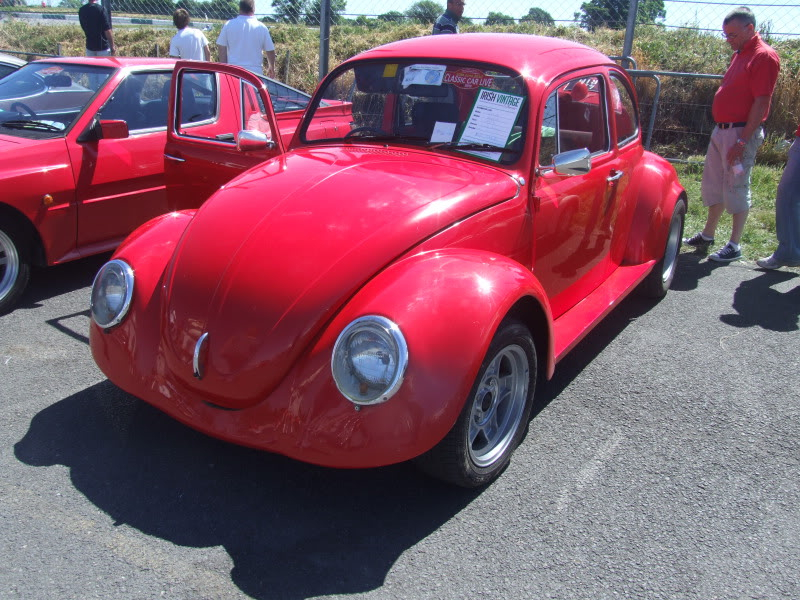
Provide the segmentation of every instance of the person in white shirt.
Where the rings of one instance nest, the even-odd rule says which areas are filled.
[[[240,0],[239,5],[240,14],[226,23],[223,27],[217,40],[219,61],[243,67],[258,75],[264,75],[262,51],[266,53],[268,67],[267,76],[271,78],[275,78],[275,48],[268,28],[254,16],[255,8],[255,0]]]
[[[190,16],[187,10],[180,8],[173,13],[173,22],[178,31],[170,42],[169,55],[175,57],[183,59],[210,61],[210,50],[207,38],[200,30],[189,26]]]

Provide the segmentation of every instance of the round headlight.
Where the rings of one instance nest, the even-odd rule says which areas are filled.
[[[97,274],[92,285],[91,300],[91,314],[93,319],[100,327],[107,329],[119,324],[128,311],[132,299],[134,283],[134,274],[132,268],[125,262],[117,259],[106,263]]]
[[[376,316],[366,316],[355,320],[346,327],[339,336],[334,347],[331,365],[333,377],[340,392],[349,400],[358,405],[370,405],[387,401],[400,388],[408,361],[408,352],[405,340],[397,325],[384,317]]]

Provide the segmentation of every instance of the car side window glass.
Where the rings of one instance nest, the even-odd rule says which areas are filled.
[[[248,82],[241,81],[241,102],[242,112],[241,129],[252,131],[258,131],[267,135],[267,139],[272,139],[272,134],[265,105],[257,89]]]
[[[560,86],[557,91],[558,137],[558,151],[563,152],[577,149],[586,148],[593,153],[609,150],[607,121],[605,113],[605,97],[602,78],[598,76],[588,76],[572,80]]]
[[[101,119],[125,120],[130,131],[158,128],[162,128],[166,126],[169,85],[171,74],[166,72],[152,72],[148,73],[131,73],[120,83],[110,98],[101,110],[99,115]]]
[[[219,101],[220,89],[228,90],[228,82],[232,76],[205,72],[181,71],[178,75],[176,84],[179,96],[175,108],[179,111],[177,133],[184,136],[221,141],[233,141],[236,128],[235,118],[230,108],[226,111],[227,119],[219,113],[220,105]]]
[[[557,93],[555,92],[549,95],[545,105],[542,125],[541,130],[539,154],[539,164],[544,166],[552,164],[554,155],[558,153],[557,140]]]
[[[611,108],[616,126],[616,136],[617,144],[621,146],[630,141],[636,138],[639,130],[639,124],[634,102],[630,90],[618,76],[612,74],[611,79],[613,86],[611,92]]]

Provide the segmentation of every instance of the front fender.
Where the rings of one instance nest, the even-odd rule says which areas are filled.
[[[371,314],[384,316],[398,325],[408,343],[409,362],[403,385],[395,396],[384,404],[366,407],[360,411],[360,424],[373,440],[377,431],[392,431],[390,443],[406,459],[427,451],[442,439],[453,426],[471,389],[492,338],[502,319],[522,303],[534,301],[545,314],[548,331],[534,331],[544,342],[552,364],[551,312],[544,290],[529,270],[515,261],[489,252],[455,249],[412,256],[396,263],[378,275],[356,294],[336,316],[319,341],[313,355],[323,348],[331,349],[339,333],[354,319]]]
[[[150,373],[151,365],[138,364],[134,370],[134,360],[144,361],[153,359],[154,352],[137,353],[137,348],[156,348],[159,340],[160,306],[158,299],[159,284],[185,229],[191,221],[196,210],[166,213],[149,221],[131,233],[115,251],[112,258],[124,260],[134,270],[134,292],[130,311],[122,323],[113,329],[114,335],[110,336],[92,320],[90,324],[90,345],[95,362],[106,375],[125,389],[132,389],[125,384],[138,373]],[[110,352],[110,346],[122,348],[126,358],[113,359]]]
[[[686,194],[673,167],[665,159],[650,153],[645,153],[638,183],[637,196],[637,204],[630,230],[629,239],[622,264],[641,264],[651,260],[660,260],[663,254],[674,207],[678,201],[686,202]]]

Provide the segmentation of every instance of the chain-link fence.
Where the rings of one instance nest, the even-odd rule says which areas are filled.
[[[709,108],[719,80],[698,75],[720,76],[727,66],[731,52],[720,36],[723,17],[740,4],[692,0],[537,0],[535,6],[531,0],[466,0],[460,25],[461,31],[537,26],[536,33],[574,39],[593,46],[610,55],[634,57],[627,65],[650,71],[636,79],[645,124],[653,127],[645,133],[653,148],[672,158],[702,153],[713,125]],[[327,56],[328,27],[373,30],[418,25],[415,35],[423,33],[445,9],[445,0],[386,0],[380,4],[370,0],[256,0],[256,15],[268,23],[320,27],[323,6],[328,8],[329,18],[322,21],[318,47],[320,72],[326,70]],[[784,61],[768,127],[776,138],[791,134],[800,118],[800,2],[784,0],[778,3],[747,4],[755,13],[761,34],[778,49]],[[238,14],[238,0],[100,0],[112,9],[115,27],[147,25],[165,29],[171,28],[171,15],[176,8],[187,8],[196,25],[208,30],[211,42],[220,24]],[[77,10],[84,0],[0,0],[0,16],[37,19],[41,22],[77,22]],[[308,85],[296,80],[287,82],[299,88],[313,87]],[[338,51],[331,63],[347,57],[346,52]],[[293,41],[285,41],[287,59]],[[307,60],[305,70],[314,69]]]
[[[535,22],[547,25],[576,25],[589,30],[600,28],[625,29],[628,23],[630,0],[536,0],[506,0],[501,3],[491,0],[467,0],[460,26],[481,25],[512,25],[516,23]],[[402,23],[406,22],[431,23],[445,10],[445,0],[386,0],[378,4],[372,0],[326,0],[330,7],[330,21],[332,25],[343,24]],[[738,4],[692,0],[639,0],[636,19],[636,24],[655,23],[668,28],[686,28],[712,32],[719,31],[723,16]],[[113,14],[170,17],[176,8],[185,8],[198,20],[223,20],[231,18],[238,13],[237,0],[106,0],[113,8]],[[319,26],[323,0],[256,0],[256,14],[267,22],[300,24]],[[760,28],[775,37],[800,37],[800,5],[794,0],[784,0],[776,3],[747,4],[756,14],[761,24]],[[85,0],[0,0],[0,11],[41,9],[52,15],[64,10],[75,11]]]

